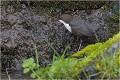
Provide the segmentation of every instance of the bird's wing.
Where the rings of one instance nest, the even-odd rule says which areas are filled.
[[[71,21],[69,25],[71,26],[72,30],[78,33],[79,34],[88,35],[86,36],[92,35],[93,32],[99,28],[90,23],[86,21],[80,17],[79,17],[77,18],[72,21]]]
[[[73,27],[71,27],[73,33],[80,35],[83,35],[90,36],[92,33],[88,30],[84,28],[80,27],[76,25],[68,24]]]

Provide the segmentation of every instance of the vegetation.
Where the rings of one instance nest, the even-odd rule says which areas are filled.
[[[72,79],[76,77],[79,78],[78,74],[80,74],[86,67],[90,65],[93,60],[94,62],[99,61],[96,64],[96,70],[97,70],[102,73],[99,77],[104,79],[104,78],[108,79],[113,78],[111,79],[115,78],[114,79],[119,77],[118,72],[119,74],[119,59],[120,51],[119,51],[116,53],[112,53],[111,52],[112,56],[106,56],[106,57],[103,55],[112,45],[113,44],[118,41],[120,37],[120,33],[116,34],[118,35],[113,36],[115,37],[109,39],[109,40],[104,43],[98,43],[90,45],[89,45],[80,51],[67,58],[64,58],[64,56],[66,52],[69,47],[68,45],[65,50],[62,55],[63,56],[59,56],[59,55],[55,49],[51,46],[50,46],[54,51],[54,55],[52,64],[50,64],[44,68],[40,67],[37,63],[38,62],[35,62],[33,58],[30,58],[28,59],[23,62],[24,73],[26,74],[27,73],[31,70],[32,71],[31,76],[32,78],[43,79]],[[102,58],[98,59],[97,58],[101,56],[97,56],[100,55],[102,55]],[[75,56],[80,58],[78,59],[79,58],[74,58],[76,57]],[[97,61],[94,61],[95,60]]]
[[[114,53],[109,54],[109,56],[105,56],[102,54],[101,53],[102,59],[99,59],[96,63],[96,69],[103,74],[101,76],[102,79],[106,78],[111,79],[111,78],[114,79],[118,78],[120,76],[119,72],[120,74],[120,68],[119,63],[120,65],[119,59],[120,61],[120,55],[119,57],[120,53],[120,49],[118,52],[113,54]]]

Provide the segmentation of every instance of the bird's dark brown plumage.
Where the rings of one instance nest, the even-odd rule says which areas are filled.
[[[100,28],[98,27],[100,26],[97,26],[91,23],[86,21],[80,17],[78,16],[75,17],[67,14],[64,14],[60,16],[60,19],[69,24],[72,30],[72,33],[74,33],[78,35],[81,35],[92,36],[94,32],[95,31]]]

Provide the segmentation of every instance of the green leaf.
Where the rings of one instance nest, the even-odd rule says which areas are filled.
[[[28,58],[30,59],[25,60],[22,65],[24,69],[25,68],[28,67],[32,64],[34,63],[34,59],[32,58]]]
[[[29,67],[29,64],[28,63],[24,63],[23,62],[22,67],[25,68]]]
[[[44,68],[39,68],[41,69],[36,70],[36,73],[39,75],[43,74],[45,70]]]
[[[30,77],[31,75],[31,78],[36,78],[36,75],[33,73],[31,73]]]
[[[59,53],[58,53],[52,45],[48,42],[45,42],[49,45],[47,46],[51,46],[50,47],[54,52],[57,56],[58,57],[60,57]]]
[[[36,63],[34,63],[30,65],[30,69],[34,69],[36,67]]]
[[[64,58],[65,54],[68,49],[68,47],[69,49],[71,44],[69,44],[65,49],[61,57],[62,58]]]
[[[33,46],[35,47],[36,59],[36,63],[39,64],[38,58],[38,54],[36,44]]]
[[[36,64],[35,68],[37,69],[41,66],[39,64]]]
[[[30,64],[34,63],[34,59],[33,58],[29,58],[27,62]]]
[[[25,68],[23,72],[25,74],[29,72],[31,70],[29,68]]]

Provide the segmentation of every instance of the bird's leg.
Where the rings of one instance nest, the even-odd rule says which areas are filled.
[[[78,52],[81,48],[82,42],[82,39],[80,39],[80,43],[79,45]]]

